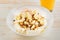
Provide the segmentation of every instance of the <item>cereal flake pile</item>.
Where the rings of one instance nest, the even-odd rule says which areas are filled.
[[[27,9],[21,12],[20,13],[20,14],[15,17],[15,21],[14,19],[13,22],[18,24],[21,28],[27,29],[34,30],[39,27],[42,27],[44,24],[44,17],[42,16],[38,13],[37,12],[36,10],[29,10]]]

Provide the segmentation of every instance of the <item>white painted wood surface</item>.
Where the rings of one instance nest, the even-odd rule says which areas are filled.
[[[12,3],[14,2],[10,3],[12,2],[8,3],[6,0],[5,4],[2,0],[2,3],[0,0],[0,40],[60,40],[60,1],[57,1],[55,5],[54,12],[53,10],[52,15],[54,15],[54,23],[52,28],[51,33],[44,36],[39,37],[41,36],[31,37],[26,37],[18,35],[9,29],[6,24],[6,19],[7,15],[11,9],[15,7],[19,7],[21,4],[22,2],[22,5],[24,5],[22,1],[21,3],[14,3],[16,2]],[[39,3],[37,2],[33,2],[29,3],[29,5],[39,5]],[[25,2],[26,5],[28,2]],[[13,0],[9,0],[11,1]]]

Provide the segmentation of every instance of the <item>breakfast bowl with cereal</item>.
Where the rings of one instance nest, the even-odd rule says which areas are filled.
[[[11,10],[7,17],[7,24],[10,29],[20,35],[27,36],[33,36],[40,35],[42,31],[46,29],[48,27],[50,27],[53,22],[53,17],[49,11],[45,8],[38,6],[25,6]]]

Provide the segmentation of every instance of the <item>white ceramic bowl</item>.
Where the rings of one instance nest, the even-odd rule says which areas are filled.
[[[7,17],[7,24],[10,29],[15,32],[20,35],[29,36],[35,36],[40,34],[41,32],[34,33],[26,35],[25,34],[21,34],[17,32],[16,31],[16,29],[13,24],[13,19],[14,15],[16,15],[20,13],[20,11],[26,8],[31,9],[37,9],[37,10],[40,14],[46,18],[47,22],[46,28],[47,27],[51,27],[53,22],[53,15],[50,13],[52,12],[50,12],[45,8],[38,6],[22,6],[24,7],[16,8],[11,10]],[[44,28],[44,30],[45,30],[45,29]]]

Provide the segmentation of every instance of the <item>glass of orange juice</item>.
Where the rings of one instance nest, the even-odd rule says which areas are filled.
[[[40,0],[41,7],[42,6],[46,8],[52,12],[52,11],[54,7],[55,0]]]

